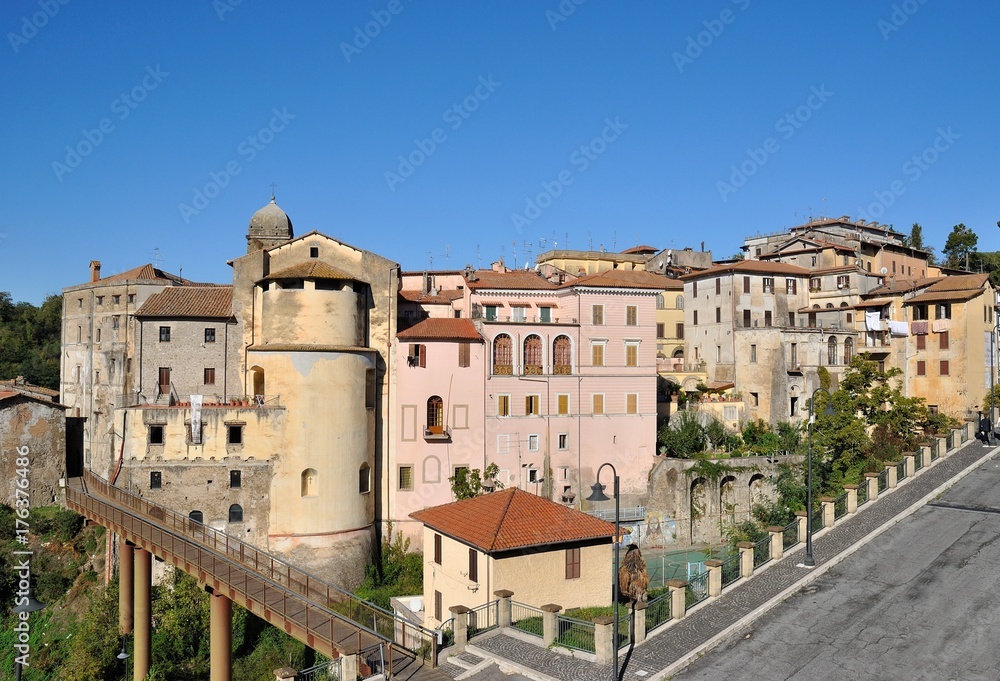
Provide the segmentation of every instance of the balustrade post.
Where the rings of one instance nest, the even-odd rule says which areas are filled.
[[[938,451],[941,457],[949,455],[950,451],[947,446],[947,437],[937,437],[938,441],[937,443],[938,447]]]
[[[593,618],[594,631],[595,654],[599,664],[609,665],[613,663],[614,659],[613,626],[614,616],[599,616]]]
[[[904,460],[904,469],[906,473],[906,478],[913,478],[916,472],[915,463],[915,458],[914,454],[910,453],[911,454],[905,454],[903,458]]]
[[[648,606],[648,602],[639,602],[635,604],[633,613],[634,621],[634,630],[635,644],[639,644],[645,641],[646,635],[646,610]]]
[[[897,468],[898,462],[886,462],[887,478],[887,489],[894,489],[897,485]]]
[[[716,559],[707,559],[704,563],[708,572],[708,585],[709,597],[718,597],[722,591],[722,568],[723,562]]]
[[[294,680],[298,674],[295,669],[288,667],[282,667],[284,668],[277,669],[273,671],[277,681],[283,681]]]
[[[853,514],[857,512],[858,504],[858,494],[857,492],[859,485],[844,485],[847,494],[846,505],[846,510],[847,514]]]
[[[558,625],[557,616],[562,610],[561,606],[554,604],[547,604],[540,607],[543,612],[543,646],[548,647],[554,644],[558,636]]]
[[[470,610],[467,606],[457,605],[449,608],[453,616],[454,649],[458,652],[464,651],[468,641],[468,614]]]
[[[685,579],[674,578],[668,581],[672,617],[676,619],[682,619],[686,613],[686,587],[688,583]]]
[[[820,498],[822,511],[821,509],[824,529],[825,528],[833,527],[835,523],[835,500],[833,497],[825,496]]]
[[[873,502],[877,500],[879,492],[878,487],[878,483],[879,473],[873,472],[865,473],[865,482],[868,486],[868,501]]]
[[[357,653],[340,655],[340,679],[351,680],[359,678],[360,667],[359,662],[359,657]]]
[[[797,536],[798,543],[805,544],[807,540],[808,526],[808,519],[807,512],[804,510],[794,512],[798,521]]]
[[[511,626],[512,614],[511,600],[514,592],[507,590],[499,590],[493,593],[498,599],[498,626],[502,628]]]
[[[754,542],[747,541],[743,541],[736,544],[739,550],[740,560],[740,573],[742,578],[748,578],[753,575],[754,567],[754,550],[755,546]]]
[[[932,465],[935,461],[931,454],[931,446],[925,444],[920,446],[919,450],[921,454],[924,467],[928,467]]]
[[[770,554],[771,560],[777,561],[783,559],[783,540],[784,528],[780,526],[769,526],[767,529],[770,536]]]

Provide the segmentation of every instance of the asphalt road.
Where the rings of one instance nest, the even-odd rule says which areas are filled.
[[[736,679],[813,681],[922,679],[966,681],[1000,680],[1000,457],[996,453],[940,497],[892,527],[746,628],[737,632],[673,677],[678,681]]]

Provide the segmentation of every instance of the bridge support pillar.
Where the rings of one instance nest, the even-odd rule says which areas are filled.
[[[231,681],[232,675],[231,655],[232,643],[231,621],[232,617],[232,602],[225,596],[214,590],[211,594],[210,609],[210,681]]]
[[[133,631],[134,566],[134,545],[119,536],[119,618],[120,632],[125,636]]]
[[[134,547],[134,554],[135,573],[134,578],[134,656],[133,661],[134,681],[144,681],[148,673],[151,663],[151,553],[139,547]]]

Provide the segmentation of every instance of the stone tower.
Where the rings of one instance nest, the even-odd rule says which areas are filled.
[[[257,211],[250,220],[247,238],[247,252],[250,253],[272,247],[293,239],[293,229],[291,221],[286,213],[276,205],[274,194],[272,194],[270,203]]]

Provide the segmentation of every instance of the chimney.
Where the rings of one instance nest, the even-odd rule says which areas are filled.
[[[91,277],[90,282],[97,282],[100,278],[101,266],[101,262],[93,259],[90,263],[90,267]]]

